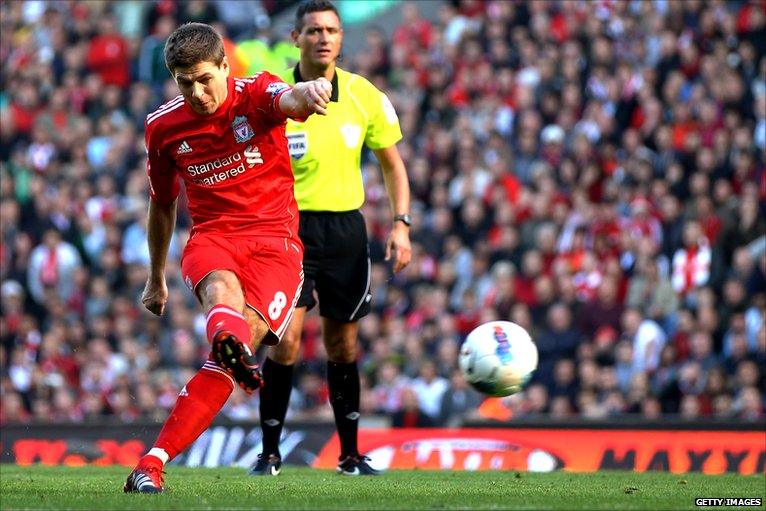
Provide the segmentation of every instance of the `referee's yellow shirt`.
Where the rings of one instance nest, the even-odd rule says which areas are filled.
[[[326,115],[311,115],[304,123],[288,119],[286,131],[291,162],[295,178],[295,195],[300,211],[348,211],[358,209],[362,206],[365,196],[361,170],[361,152],[363,144],[374,151],[392,146],[402,138],[398,118],[392,105],[384,93],[363,77],[336,67],[335,75],[332,80],[333,91]],[[302,81],[297,64],[296,67],[283,73],[282,78],[292,84]]]

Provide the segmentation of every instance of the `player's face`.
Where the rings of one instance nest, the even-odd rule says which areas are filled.
[[[196,113],[208,115],[215,113],[227,98],[227,78],[229,74],[229,65],[225,56],[223,60],[219,66],[212,62],[204,61],[188,67],[174,69],[174,78],[182,94],[189,105]]]
[[[321,68],[325,68],[336,61],[341,48],[343,33],[338,16],[332,11],[320,11],[305,14],[303,19],[304,23],[302,30],[298,32],[294,30],[292,34],[294,42],[301,52],[301,59],[314,66]]]

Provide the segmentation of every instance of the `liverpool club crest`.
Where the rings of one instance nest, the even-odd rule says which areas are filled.
[[[232,123],[232,128],[237,143],[246,142],[254,136],[254,132],[252,128],[249,124],[246,116],[236,116]]]

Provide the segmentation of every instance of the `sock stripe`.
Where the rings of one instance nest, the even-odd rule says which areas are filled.
[[[206,370],[219,373],[225,376],[231,383],[233,387],[237,386],[234,380],[229,374],[229,373],[219,367],[212,362],[207,362],[202,366],[201,370]]]
[[[204,364],[201,369],[206,369],[214,371],[221,372],[228,375],[228,372],[222,368],[218,366],[215,362],[209,361]]]
[[[233,383],[235,382],[234,381],[230,375],[224,370],[218,367],[207,366],[203,366],[201,369],[219,373],[224,375]]]
[[[211,309],[207,315],[206,320],[209,321],[212,315],[216,313],[225,313],[239,318],[245,321],[245,316],[241,314],[230,308],[218,306]]]

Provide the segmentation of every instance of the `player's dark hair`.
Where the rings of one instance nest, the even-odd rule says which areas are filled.
[[[224,47],[222,37],[212,26],[201,23],[191,22],[180,26],[172,33],[166,42],[164,49],[164,56],[166,65],[172,74],[177,67],[188,67],[203,62],[211,62],[219,67],[224,57]]]
[[[295,30],[299,32],[301,31],[304,25],[304,14],[315,12],[333,11],[340,20],[340,16],[338,11],[334,4],[328,0],[304,0],[299,6],[296,12],[295,23]]]

